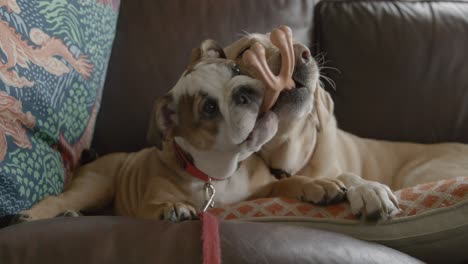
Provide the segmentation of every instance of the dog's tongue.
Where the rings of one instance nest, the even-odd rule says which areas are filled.
[[[260,79],[265,83],[266,87],[265,95],[261,109],[261,112],[266,112],[273,106],[282,90],[287,89],[292,89],[295,85],[292,76],[294,69],[295,60],[294,59],[294,51],[292,41],[292,32],[290,28],[286,26],[281,26],[271,32],[270,38],[272,43],[279,49],[281,56],[281,68],[278,76],[275,76],[270,69],[266,60],[265,51],[264,47],[259,43],[253,44],[251,48],[244,53],[243,59],[246,64],[251,66],[255,71],[257,76],[256,77]]]

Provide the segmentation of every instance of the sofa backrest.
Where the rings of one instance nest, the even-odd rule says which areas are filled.
[[[316,53],[326,54],[327,66],[337,68],[340,72],[328,69],[323,72],[336,82],[336,91],[327,84],[327,89],[333,96],[339,126],[345,130],[367,137],[392,140],[421,142],[428,143],[455,141],[468,143],[468,1],[322,1],[315,8],[315,27]]]

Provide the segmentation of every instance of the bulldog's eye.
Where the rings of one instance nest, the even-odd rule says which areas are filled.
[[[241,74],[241,72],[238,66],[236,65],[235,64],[232,68],[233,75],[236,76]]]
[[[204,103],[202,111],[204,116],[209,118],[213,117],[217,114],[218,110],[218,107],[216,101],[212,99],[207,99]]]
[[[247,46],[242,50],[239,52],[237,58],[241,58],[243,55],[245,51],[246,51],[250,48],[250,44],[249,46]]]

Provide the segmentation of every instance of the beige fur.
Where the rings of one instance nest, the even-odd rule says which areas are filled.
[[[312,98],[312,108],[304,104],[301,109],[307,109],[306,114],[293,114],[284,118],[280,117],[280,123],[278,132],[273,139],[262,147],[260,155],[271,168],[281,169],[292,175],[296,174],[303,175],[315,179],[337,179],[343,182],[349,190],[348,199],[355,214],[363,213],[367,215],[378,214],[384,216],[396,212],[396,198],[387,186],[395,190],[427,182],[468,175],[468,145],[450,143],[429,145],[383,141],[361,138],[346,132],[338,128],[333,113],[333,102],[329,94],[319,85],[317,64],[313,60],[303,67],[309,68],[308,77],[301,81],[306,82],[309,94]],[[224,49],[227,57],[242,65],[242,51],[249,47],[256,40],[266,47],[269,65],[275,72],[279,63],[278,50],[273,46],[266,35],[258,34],[252,34],[244,37]],[[288,107],[282,107],[287,110],[276,110],[280,112],[289,111]],[[296,49],[296,58],[300,59],[299,55]],[[297,47],[301,48],[300,43],[296,43]],[[301,113],[300,109],[295,112]]]
[[[272,138],[277,130],[278,121],[274,113],[267,113],[260,118],[258,116],[262,98],[262,85],[257,81],[245,76],[237,76],[232,70],[233,63],[221,58],[213,58],[213,56],[223,56],[222,50],[211,41],[203,43],[201,49],[196,49],[188,68],[174,88],[165,96],[155,103],[147,140],[156,146],[133,153],[120,153],[110,154],[80,168],[75,174],[71,182],[60,195],[47,197],[28,210],[21,212],[16,220],[21,222],[53,217],[63,213],[76,215],[71,212],[99,209],[113,201],[115,214],[141,218],[162,219],[177,221],[193,218],[205,202],[204,189],[205,182],[188,174],[177,161],[173,141],[177,142],[196,166],[210,176],[221,180],[212,182],[216,190],[215,205],[220,206],[251,198],[275,195],[301,199],[313,202],[321,202],[325,196],[338,201],[344,197],[343,186],[340,181],[332,180],[314,181],[305,177],[296,177],[283,181],[276,181],[261,158],[251,154]],[[239,87],[251,89],[250,94],[261,93],[249,99],[249,103],[235,104],[236,91]],[[207,116],[204,110],[208,100],[217,101],[218,108],[214,115]]]

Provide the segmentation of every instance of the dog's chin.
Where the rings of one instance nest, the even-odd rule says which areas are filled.
[[[310,112],[312,107],[312,92],[310,87],[302,85],[296,83],[296,87],[290,90],[286,90],[282,92],[279,96],[277,101],[271,110],[278,115],[279,120],[286,120],[295,119],[303,117],[306,113]]]

